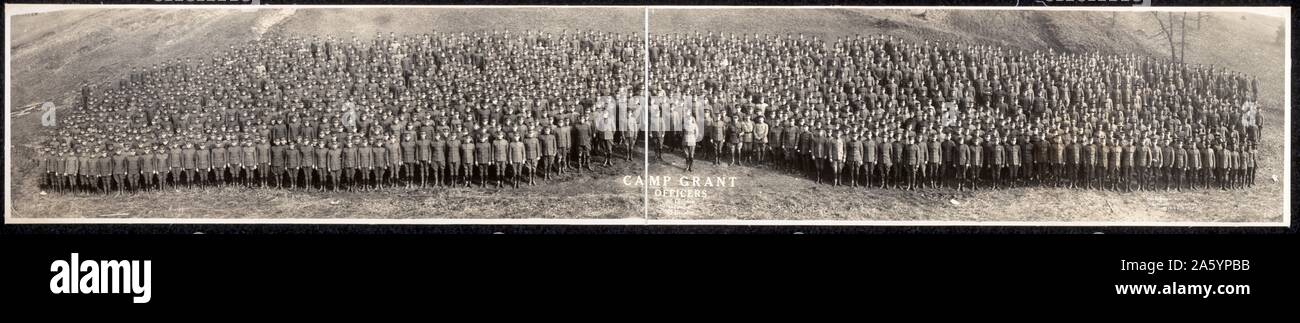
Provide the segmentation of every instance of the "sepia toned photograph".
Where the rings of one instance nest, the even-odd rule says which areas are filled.
[[[1288,225],[1290,41],[1289,8],[1155,8],[579,7],[67,6],[7,5],[6,177],[7,223],[255,223],[852,225],[1279,226]]]
[[[198,7],[126,7],[58,6],[27,13],[8,9],[9,106],[8,205],[5,213],[11,220],[71,218],[65,221],[163,218],[176,220],[429,219],[594,219],[642,223],[644,188],[621,185],[620,177],[644,173],[639,143],[625,131],[642,101],[635,99],[643,83],[643,8],[526,8],[470,7],[326,8],[279,6],[270,9]]]
[[[1287,185],[1289,38],[1287,8],[1233,9],[1149,9],[1106,8],[1101,10],[802,8],[650,8],[649,28],[651,127],[662,132],[651,136],[649,218],[673,223],[755,223],[749,220],[797,220],[760,223],[893,223],[1171,225],[1188,224],[1283,224]]]

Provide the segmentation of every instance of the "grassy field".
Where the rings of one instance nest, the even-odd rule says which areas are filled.
[[[1262,162],[1256,187],[1241,191],[1151,192],[1123,193],[1042,188],[1022,188],[961,193],[951,189],[934,189],[911,192],[818,185],[811,180],[764,167],[725,167],[698,160],[694,173],[683,172],[683,158],[675,154],[649,168],[651,176],[707,176],[736,177],[736,188],[704,188],[707,198],[651,197],[648,214],[652,219],[843,220],[1167,222],[1279,222],[1282,218],[1283,184],[1270,178],[1286,179],[1283,167],[1285,136],[1284,122],[1285,49],[1274,43],[1276,27],[1285,21],[1280,18],[1223,12],[1203,21],[1199,29],[1189,21],[1187,60],[1192,63],[1214,64],[1261,77],[1265,124],[1261,149]],[[1110,13],[931,10],[773,10],[769,9],[683,10],[651,10],[651,33],[685,33],[699,31],[747,33],[800,33],[825,39],[854,34],[884,34],[911,40],[962,40],[1029,50],[1052,48],[1058,51],[1094,50],[1109,53],[1131,53],[1161,57],[1169,55],[1163,38],[1149,36],[1160,33],[1149,13],[1120,13],[1112,21]]]
[[[22,113],[25,108],[47,100],[66,105],[81,83],[121,79],[132,66],[146,66],[177,57],[197,57],[271,33],[300,33],[364,38],[390,31],[509,29],[593,29],[637,33],[642,27],[641,9],[585,9],[579,14],[559,9],[459,10],[300,9],[251,11],[213,10],[186,13],[179,10],[66,11],[14,17],[13,27],[10,111],[12,137],[6,139],[13,156],[11,215],[20,217],[319,218],[638,218],[647,207],[652,219],[801,219],[987,221],[1118,221],[1274,222],[1281,220],[1282,186],[1287,176],[1283,170],[1284,140],[1284,48],[1272,42],[1280,18],[1234,13],[1215,14],[1188,35],[1189,62],[1215,64],[1261,77],[1265,124],[1259,185],[1245,191],[1145,192],[1128,194],[1037,188],[960,192],[944,189],[916,192],[824,186],[778,171],[760,167],[715,167],[701,160],[692,176],[736,176],[737,188],[709,188],[707,198],[653,198],[643,206],[640,187],[624,186],[620,178],[645,171],[637,160],[581,176],[569,175],[559,180],[564,184],[528,187],[501,194],[495,189],[394,189],[363,193],[321,193],[277,190],[218,188],[147,193],[120,197],[40,193],[29,160],[31,144],[39,139],[39,113]],[[800,33],[830,37],[853,33],[884,33],[909,39],[966,40],[1029,49],[1084,50],[1167,57],[1167,48],[1148,14],[1124,13],[1111,20],[1110,13],[906,10],[654,10],[650,24],[653,33],[712,31],[752,33]],[[668,163],[652,163],[648,171],[655,176],[685,175],[679,155],[668,155]]]

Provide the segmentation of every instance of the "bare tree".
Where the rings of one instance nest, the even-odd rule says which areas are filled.
[[[1181,26],[1180,47],[1179,62],[1181,63],[1185,60],[1186,52],[1186,37],[1187,31],[1186,29],[1187,13],[1184,11],[1181,18]]]
[[[1181,16],[1176,18],[1173,12],[1167,12],[1163,20],[1157,12],[1151,12],[1151,14],[1160,27],[1161,34],[1167,41],[1171,55],[1171,60],[1180,63],[1184,61],[1187,41],[1186,36],[1187,31],[1186,26],[1187,15],[1184,11]]]

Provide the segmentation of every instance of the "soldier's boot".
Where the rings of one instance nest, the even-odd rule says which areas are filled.
[[[535,178],[536,168],[533,168],[533,169],[529,171],[528,179],[529,185],[536,185],[535,180]]]
[[[585,162],[587,169],[587,170],[592,171],[594,172],[594,168],[592,165],[592,157],[590,156],[585,157],[586,161]]]

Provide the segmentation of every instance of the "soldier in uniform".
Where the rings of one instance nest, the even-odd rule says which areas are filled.
[[[557,130],[555,133],[556,139],[557,151],[556,158],[557,172],[562,173],[567,172],[568,166],[568,158],[571,153],[572,155],[573,127],[569,125],[569,124],[567,119],[560,119]]]
[[[196,163],[197,153],[193,143],[186,143],[182,151],[181,158],[182,166],[184,169],[187,188],[192,188],[196,183],[197,167]],[[123,165],[119,167],[124,167],[125,160],[123,159],[120,163],[115,158],[114,165]],[[125,168],[121,169],[121,174],[125,174]],[[122,186],[119,180],[119,190]]]
[[[460,148],[460,154],[463,167],[464,186],[469,188],[472,184],[472,179],[476,170],[480,170],[479,163],[479,158],[475,155],[478,150],[477,141],[486,142],[486,137],[482,137],[477,140],[467,133],[462,133],[463,138]],[[484,172],[478,172],[480,177],[485,176]],[[481,184],[486,179],[480,178]]]
[[[59,179],[61,188],[60,191],[76,191],[78,187],[78,183],[77,183],[79,171],[80,159],[77,152],[72,150],[66,150],[61,164],[57,165],[61,168],[59,172],[61,178]]]
[[[864,144],[859,131],[850,131],[851,136],[850,140],[846,143],[847,163],[845,167],[849,176],[851,187],[857,187],[859,175],[859,171],[863,166],[864,157],[863,159]]]
[[[1201,188],[1206,189],[1211,189],[1215,178],[1214,172],[1217,168],[1215,150],[1210,144],[1211,143],[1207,140],[1200,145],[1201,149],[1200,150],[1201,155],[1200,160],[1200,172],[1198,179]]]
[[[1077,136],[1069,136],[1070,143],[1066,148],[1066,166],[1068,183],[1066,187],[1073,189],[1083,186],[1082,181],[1082,176],[1081,168],[1083,164],[1083,146],[1080,142],[1081,138]]]
[[[273,177],[274,188],[278,189],[282,187],[282,178],[286,175],[285,160],[286,153],[285,151],[287,147],[284,143],[284,139],[276,139],[270,149],[270,158],[271,162],[270,166],[271,170],[269,176]],[[200,175],[203,176],[202,166],[200,166]]]
[[[240,150],[242,155],[240,160],[241,162],[240,166],[242,170],[242,178],[244,186],[251,187],[254,183],[255,172],[258,171],[259,165],[257,149],[252,141],[246,141]],[[179,172],[180,168],[176,167],[176,163],[172,163],[172,174],[179,184]],[[173,153],[179,154],[179,150],[174,149]],[[169,164],[171,157],[169,153]]]
[[[733,115],[727,124],[727,142],[728,152],[731,160],[729,165],[733,166],[738,165],[739,155],[742,149],[742,138],[744,135],[744,129],[739,120],[738,117]]]
[[[784,161],[787,169],[796,170],[799,168],[797,162],[803,153],[799,148],[800,139],[803,135],[798,123],[789,120],[786,130],[783,132],[785,136],[782,143],[782,148],[784,157]],[[715,133],[719,139],[718,144],[721,144],[721,138],[722,136],[721,129],[718,129],[719,132]],[[718,122],[721,123],[721,117]]]
[[[524,167],[528,174],[528,185],[535,185],[534,177],[536,177],[541,151],[540,145],[540,141],[537,137],[537,133],[529,129],[526,136],[522,141],[524,148]],[[629,156],[631,152],[629,149]]]
[[[209,174],[213,172],[212,153],[210,146],[205,143],[201,143],[196,149],[195,153],[196,171],[197,171],[200,185],[208,185]]]
[[[972,189],[978,190],[983,181],[983,177],[982,176],[985,165],[986,150],[983,146],[984,141],[983,138],[977,136],[973,136],[973,141],[970,146],[970,159],[971,165],[970,167],[971,173],[967,175],[970,179],[972,184]]]
[[[461,166],[463,160],[461,156],[462,148],[462,141],[459,132],[455,133],[445,130],[443,132],[446,137],[445,146],[447,161],[447,174],[448,186],[454,186],[459,182],[461,173]],[[468,183],[467,179],[464,183]]]
[[[262,187],[266,188],[272,172],[271,166],[272,152],[270,143],[266,137],[259,137],[259,143],[256,147],[257,154],[258,172],[258,176]]]
[[[1134,144],[1134,139],[1126,137],[1124,143],[1121,163],[1121,167],[1123,175],[1123,181],[1125,184],[1125,192],[1130,192],[1134,191],[1137,184],[1136,175],[1135,173],[1137,168],[1136,162],[1139,158],[1136,147]]]
[[[147,192],[154,187],[154,183],[153,179],[157,173],[156,165],[152,149],[145,147],[139,157],[141,167],[140,171],[142,179],[142,190]],[[80,170],[89,170],[85,167],[81,167]]]
[[[715,166],[720,164],[720,159],[724,151],[724,148],[727,142],[726,139],[727,131],[728,127],[723,113],[719,113],[711,124],[711,134],[713,149],[713,163]]]
[[[1188,189],[1199,188],[1201,183],[1200,181],[1201,175],[1202,165],[1201,153],[1199,147],[1199,143],[1195,141],[1190,141],[1188,149],[1186,150],[1187,158],[1185,177],[1187,181]]]
[[[224,186],[225,182],[225,177],[224,175],[229,165],[227,151],[222,141],[216,141],[210,151],[211,153],[211,162],[213,170],[214,178],[213,177],[215,183],[220,186]]]
[[[130,190],[133,194],[137,190],[141,189],[140,183],[141,171],[141,158],[134,149],[128,149],[127,152],[126,162],[127,166],[127,177],[129,184]],[[65,174],[76,174],[76,167],[75,156],[69,156],[72,161],[66,164],[70,166],[65,172]]]
[[[522,141],[518,132],[515,132],[511,141],[509,141],[507,149],[508,159],[508,164],[510,167],[510,181],[513,188],[518,188],[524,163],[526,162],[526,148]],[[612,144],[608,147],[612,148]],[[504,165],[507,163],[501,163]]]
[[[1014,136],[1009,136],[1009,141],[1005,146],[1005,154],[1007,161],[1008,176],[1007,178],[1008,186],[1019,186],[1022,184],[1020,180],[1020,170],[1023,162],[1022,161],[1021,145],[1017,143],[1017,137],[1013,135]]]
[[[480,182],[480,187],[486,187],[487,181],[495,161],[493,146],[493,142],[489,142],[489,134],[481,133],[477,143],[473,145],[473,152],[468,155],[476,157],[474,163]]]
[[[1137,190],[1145,190],[1148,184],[1147,182],[1148,166],[1152,158],[1149,146],[1150,143],[1148,139],[1144,137],[1141,143],[1135,146],[1134,165],[1135,178],[1130,179],[1136,183]]]
[[[288,179],[288,187],[291,189],[296,189],[296,185],[298,178],[298,174],[301,170],[302,166],[302,158],[301,151],[297,148],[297,144],[290,140],[287,139],[287,144],[284,150],[285,173]]]
[[[78,191],[83,192],[93,191],[95,188],[96,179],[93,174],[97,171],[94,168],[94,157],[91,151],[87,148],[82,147],[78,152],[77,166],[78,176]],[[145,157],[149,158],[149,161],[152,162],[152,154],[147,154]],[[146,183],[151,183],[151,181],[146,181]]]
[[[326,152],[326,157],[325,164],[330,177],[331,189],[336,192],[339,191],[341,183],[341,177],[343,169],[343,150],[338,142],[334,142],[329,145],[329,148]]]
[[[893,165],[893,160],[892,155],[893,145],[892,138],[886,133],[882,138],[878,148],[879,154],[879,173],[881,181],[880,189],[884,189],[888,185],[892,185],[893,177],[891,176],[891,172]]]
[[[557,163],[559,151],[557,144],[559,139],[552,131],[553,127],[542,127],[542,134],[540,139],[542,155],[540,168],[543,180],[550,180],[551,173],[558,171]],[[637,132],[630,132],[634,134]]]
[[[421,188],[426,187],[430,170],[433,152],[433,143],[428,136],[428,133],[422,131],[418,133],[418,139],[415,143],[415,150],[414,173],[412,183],[417,177]]]
[[[741,164],[750,164],[750,160],[753,155],[754,146],[753,143],[755,134],[754,133],[754,125],[748,116],[739,117],[740,139],[740,145],[738,149],[741,156]],[[828,133],[827,136],[832,135]]]
[[[943,149],[941,139],[942,133],[936,133],[928,137],[931,139],[928,144],[922,143],[922,148],[927,149],[922,154],[926,156],[927,168],[927,187],[939,187],[941,179],[944,173],[943,154]]]
[[[602,164],[602,166],[612,166],[613,150],[614,145],[615,125],[612,115],[603,112],[602,122],[599,122],[601,130],[600,131],[602,138],[601,144],[605,153],[606,157],[605,161]]]
[[[757,121],[752,124],[754,141],[754,148],[757,161],[761,163],[766,162],[766,157],[769,152],[768,143],[769,145],[769,126],[765,121],[764,115],[756,115]]]
[[[496,184],[498,188],[504,187],[503,182],[508,168],[511,168],[512,164],[510,154],[511,142],[505,139],[504,133],[498,132],[496,135],[496,139],[491,142],[490,156],[495,157],[491,160],[490,165],[494,165]]]
[[[401,165],[398,182],[406,181],[406,189],[411,189],[413,181],[416,177],[417,168],[419,167],[417,159],[417,152],[418,146],[409,133],[402,135],[401,143],[399,144]]]
[[[388,168],[387,175],[383,180],[388,183],[392,183],[392,186],[395,187],[400,184],[401,178],[401,172],[404,166],[404,154],[401,148],[401,142],[399,138],[405,135],[395,132],[393,134],[385,136],[384,149],[388,154],[386,158],[388,162]]]
[[[695,156],[695,151],[698,132],[697,124],[693,115],[688,111],[685,115],[686,124],[684,128],[683,143],[684,150],[686,169],[689,172],[693,170],[693,164]]]
[[[1051,141],[1050,152],[1051,171],[1048,176],[1052,179],[1055,187],[1063,187],[1064,181],[1068,179],[1068,175],[1065,167],[1066,155],[1068,149],[1067,145],[1064,141],[1065,135],[1057,135],[1052,137]]]
[[[965,137],[959,137],[955,147],[955,151],[956,155],[954,159],[957,168],[956,175],[958,182],[957,187],[959,191],[963,191],[966,186],[974,187],[973,182],[970,177],[973,171],[970,169],[972,164],[972,147]]]
[[[432,177],[434,186],[441,186],[442,182],[441,178],[447,163],[446,145],[444,134],[436,132],[433,136],[433,140],[429,142],[428,146],[430,161],[428,172]]]
[[[382,146],[373,144],[364,139],[358,140],[357,154],[358,162],[357,174],[358,182],[352,186],[356,186],[358,190],[365,191],[371,190],[374,186],[372,182],[374,178],[381,176],[382,172],[376,170],[377,157],[385,154],[377,154],[374,152],[386,150]]]
[[[111,179],[113,175],[112,160],[107,151],[100,151],[96,149],[99,153],[96,159],[100,187],[103,194],[107,194],[111,186]]]
[[[1173,162],[1173,175],[1175,183],[1175,187],[1178,191],[1182,191],[1185,187],[1189,158],[1188,150],[1183,145],[1183,143],[1180,139],[1177,143],[1174,149]]]
[[[574,131],[573,132],[575,136],[578,159],[578,170],[580,174],[584,165],[589,171],[594,171],[590,163],[590,151],[595,134],[592,128],[587,122],[587,115],[582,115],[579,119],[578,123],[574,125]],[[662,133],[663,129],[661,126],[657,139],[660,147],[662,147],[663,135]],[[661,155],[658,159],[662,160]]]
[[[992,178],[992,186],[997,187],[1001,187],[1005,184],[1001,175],[1005,171],[1006,163],[1006,151],[1001,140],[1001,136],[993,136],[988,150],[985,151],[988,153],[990,172],[989,172]]]
[[[847,155],[846,146],[847,144],[842,130],[834,130],[834,135],[828,142],[828,149],[829,157],[828,159],[834,180],[833,181],[833,186],[840,186],[841,172],[844,167]]]
[[[1256,145],[1253,143],[1248,143],[1248,156],[1244,158],[1246,165],[1246,186],[1253,186],[1256,175],[1256,170],[1258,166],[1258,151]]]
[[[1215,179],[1214,184],[1221,190],[1228,190],[1227,170],[1233,167],[1231,155],[1226,146],[1220,143],[1216,145],[1214,157],[1215,161]]]
[[[1091,189],[1095,188],[1098,166],[1097,162],[1101,149],[1100,145],[1095,142],[1093,138],[1087,138],[1083,145],[1082,164],[1084,176],[1081,186],[1085,188]]]
[[[873,173],[876,171],[879,158],[877,153],[879,144],[875,141],[875,134],[871,132],[867,132],[867,138],[862,144],[862,153],[864,162],[862,172],[865,178],[864,185],[869,187],[873,185]]]
[[[1161,149],[1162,161],[1161,171],[1160,175],[1166,191],[1171,190],[1171,186],[1175,183],[1176,179],[1175,174],[1176,168],[1174,164],[1177,147],[1172,145],[1172,140],[1165,136]]]

